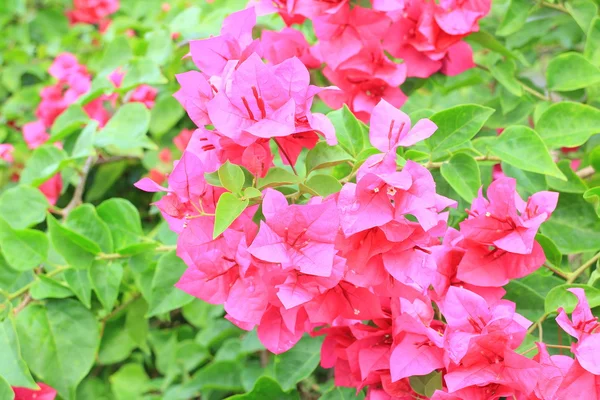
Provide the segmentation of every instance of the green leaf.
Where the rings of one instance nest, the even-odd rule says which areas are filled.
[[[235,361],[221,361],[219,362],[213,362],[202,368],[194,375],[190,383],[196,385],[200,390],[215,389],[230,391],[239,391],[243,390],[240,373],[241,373],[241,365]]]
[[[565,7],[581,28],[586,35],[588,33],[593,19],[598,13],[598,7],[593,1],[589,0],[570,0],[564,3]]]
[[[25,362],[22,357],[19,341],[12,318],[7,318],[0,323],[0,346],[3,350],[0,353],[0,376],[7,380],[11,386],[25,387],[32,389],[38,388]]]
[[[159,99],[151,110],[150,129],[150,133],[155,137],[160,138],[176,125],[179,120],[181,119],[185,112],[185,111],[174,97],[170,96],[166,96]]]
[[[169,31],[162,29],[150,32],[145,35],[145,38],[148,44],[148,47],[146,51],[146,57],[159,65],[162,65],[169,61],[173,51],[173,40]]]
[[[289,393],[285,393],[281,388],[278,383],[269,377],[263,376],[256,381],[253,388],[250,392],[229,397],[228,400],[262,400],[266,399],[273,400],[292,400],[299,399],[298,392],[295,390]],[[338,397],[328,397],[328,399],[341,399]],[[354,388],[350,390],[355,392]],[[321,400],[325,398],[327,397],[321,397]]]
[[[435,371],[427,375],[421,376],[412,376],[409,378],[410,384],[414,391],[418,393],[427,397],[431,397],[436,390],[442,390],[442,377],[440,372]]]
[[[429,118],[438,126],[437,130],[426,142],[432,153],[445,151],[471,140],[483,126],[489,117],[494,113],[493,109],[473,104],[466,104],[457,106],[436,113]]]
[[[308,152],[306,158],[306,165],[307,173],[317,169],[331,167],[348,161],[352,161],[353,157],[349,154],[340,146],[331,146],[324,142],[318,142],[315,147]]]
[[[218,201],[215,213],[215,221],[213,235],[213,239],[215,239],[222,233],[239,217],[249,204],[249,199],[241,200],[234,195],[226,192],[222,194]]]
[[[509,50],[492,35],[484,31],[481,31],[472,33],[468,37],[469,41],[475,42],[488,49],[494,52],[505,56],[511,58],[515,59],[517,58],[514,53]]]
[[[565,284],[553,288],[548,294],[545,299],[545,312],[547,313],[556,312],[559,307],[562,307],[566,313],[572,313],[577,303],[577,299],[574,294],[567,290],[571,288],[580,288],[584,289],[586,297],[591,309],[600,305],[600,290],[587,285],[573,284]]]
[[[548,89],[556,91],[570,91],[585,88],[595,84],[600,83],[600,69],[592,64],[580,53],[570,52],[560,54],[552,59],[549,63],[546,72]]]
[[[72,290],[64,284],[53,279],[45,276],[39,276],[33,284],[30,290],[31,297],[35,300],[51,299],[61,299],[70,297],[74,296]]]
[[[553,177],[547,176],[546,178],[549,188],[562,192],[573,193],[581,193],[585,192],[588,188],[586,183],[577,175],[575,171],[571,168],[569,160],[562,160],[557,163],[558,167],[566,178],[568,178],[566,182]]]
[[[596,16],[592,21],[587,35],[584,52],[584,56],[595,66],[600,67],[600,17]]]
[[[62,140],[79,129],[89,121],[89,117],[79,104],[73,104],[61,114],[58,117],[51,126],[49,143]]]
[[[320,400],[364,400],[365,396],[362,392],[357,395],[356,393],[356,389],[352,388],[348,388],[335,386],[323,394],[320,398]]]
[[[62,257],[66,260],[68,264],[76,268],[83,269],[89,268],[94,260],[96,254],[101,252],[100,247],[95,243],[58,223],[58,222],[52,215],[48,214],[47,219],[48,228],[52,245]]]
[[[87,374],[93,365],[100,338],[99,326],[93,314],[75,300],[48,300],[45,305],[35,304],[30,305],[17,315],[17,328],[22,344],[23,355],[31,369],[42,381],[55,388],[64,399],[74,399],[76,387]]]
[[[106,125],[96,136],[95,145],[104,148],[114,147],[120,150],[129,150],[141,147],[152,149],[156,148],[155,144],[149,140],[146,134],[148,130],[150,121],[150,113],[146,107],[141,103],[134,102],[126,104],[120,107]]]
[[[541,230],[543,234],[553,240],[556,245],[562,254],[573,254],[588,251],[594,251],[600,249],[600,222],[592,206],[585,201],[580,194],[560,194],[557,208],[553,213],[550,219],[542,225]]]
[[[600,124],[600,110],[590,106],[578,103],[568,102],[561,102],[552,105],[542,114],[536,125],[536,130],[549,148],[570,147],[574,147],[579,146],[586,142],[592,135],[598,132],[598,127]]]
[[[79,135],[72,150],[71,154],[71,158],[75,159],[82,158],[86,158],[94,154],[94,150],[93,146],[94,142],[94,138],[99,124],[96,120],[91,120]]]
[[[123,91],[127,91],[141,84],[154,85],[166,84],[168,81],[162,74],[160,68],[155,61],[148,59],[133,59],[125,69],[125,75],[120,89]]]
[[[128,306],[125,321],[125,328],[131,340],[141,348],[147,352],[147,337],[149,329],[149,320],[144,317],[148,310],[148,304],[143,298],[139,298]]]
[[[115,69],[124,65],[130,60],[133,55],[131,48],[126,37],[124,36],[118,36],[105,47],[100,64],[98,69],[105,75],[112,73]]]
[[[522,28],[526,21],[530,11],[533,7],[533,4],[527,0],[511,0],[507,10],[501,22],[496,31],[496,35],[501,36],[507,36],[519,31]]]
[[[323,338],[304,336],[296,345],[286,352],[275,356],[275,364],[274,371],[276,379],[280,384],[284,391],[288,391],[294,388],[297,383],[309,377],[319,364],[320,360],[320,351]]]
[[[92,182],[84,197],[85,201],[90,202],[98,200],[105,196],[106,192],[111,189],[127,170],[128,164],[126,160],[107,163],[101,165],[97,168]]]
[[[339,192],[341,190],[342,186],[338,180],[334,177],[330,175],[320,175],[315,175],[308,179],[304,185],[303,184],[304,188],[309,190],[313,195],[325,197],[331,194]]]
[[[65,222],[64,226],[84,237],[88,240],[93,242],[105,253],[112,253],[113,249],[113,244],[111,232],[108,226],[98,215],[94,207],[90,204],[84,204],[79,206],[70,212]]]
[[[232,193],[240,194],[244,184],[245,178],[243,170],[237,165],[231,164],[228,160],[218,169],[218,174],[221,184]]]
[[[16,397],[15,396],[14,392],[9,384],[4,378],[4,377],[0,375],[0,399],[7,400],[12,400]]]
[[[524,171],[509,164],[502,162],[501,164],[502,170],[505,175],[516,179],[517,185],[517,190],[520,195],[525,198],[529,197],[537,192],[547,190],[548,188],[545,175],[541,174],[537,174],[532,172]]]
[[[244,191],[243,197],[247,199],[255,198],[260,197],[262,196],[262,192],[259,190],[253,187],[247,187]]]
[[[61,164],[67,157],[66,153],[52,145],[43,145],[34,150],[31,156],[28,160],[24,169],[21,175],[20,182],[24,184],[29,184],[33,186],[38,186],[48,179],[57,172],[59,171]]]
[[[14,229],[24,229],[32,226],[44,221],[49,204],[44,195],[38,189],[24,185],[19,185],[3,192],[0,196],[0,217],[4,219]]]
[[[130,245],[138,243],[144,236],[141,224],[139,213],[137,209],[130,201],[119,198],[113,198],[105,201],[98,206],[96,210],[99,216],[108,226],[111,232],[113,239],[114,248],[118,251]]]
[[[441,174],[455,191],[464,199],[470,203],[477,195],[478,191],[481,186],[481,178],[478,164],[472,157],[464,153],[457,153],[446,163],[442,164],[441,169]]]
[[[516,305],[517,311],[525,317],[534,320],[536,320],[544,314],[544,296],[543,296],[530,286],[519,280],[511,280],[505,287],[506,293],[505,297],[507,300],[514,301]]]
[[[63,274],[65,280],[69,287],[80,301],[89,309],[91,308],[91,294],[92,288],[90,280],[88,271],[84,270],[68,269]]]
[[[274,187],[292,184],[298,183],[301,180],[298,176],[282,168],[276,167],[270,169],[267,174],[264,178],[259,178],[257,184],[258,188],[262,190],[268,187]]]
[[[499,157],[505,162],[523,170],[548,175],[564,180],[567,180],[554,162],[545,145],[537,133],[533,130],[524,126],[511,126],[504,131],[493,144],[491,150],[493,154]]]
[[[128,363],[130,364],[123,365],[118,371],[111,375],[109,379],[111,384],[112,391],[118,400],[141,399],[143,394],[146,390],[150,379],[146,373],[142,365],[133,363]]]
[[[342,108],[328,113],[327,116],[333,124],[336,132],[336,136],[341,147],[351,155],[355,157],[364,149],[365,145],[369,145],[368,137],[365,133],[369,130],[365,125],[356,118],[345,104]]]
[[[121,362],[128,358],[133,350],[136,348],[136,344],[132,339],[125,328],[125,318],[122,316],[116,319],[111,319],[106,322],[101,341],[98,357],[98,364],[103,365],[109,365]]]
[[[6,260],[15,270],[22,271],[26,271],[34,269],[47,258],[49,245],[47,237],[43,232],[31,229],[21,230],[13,230],[4,220],[0,218],[0,247]]]
[[[536,240],[542,247],[547,260],[550,264],[558,268],[562,267],[561,266],[562,260],[562,255],[556,245],[551,239],[544,235],[543,234],[536,235]]]
[[[112,310],[119,294],[119,289],[123,275],[123,268],[121,264],[116,262],[111,262],[95,261],[90,268],[89,273],[91,284],[94,290],[105,310],[110,311]]]
[[[511,93],[515,96],[522,96],[523,90],[521,85],[516,77],[516,63],[512,60],[508,60],[504,61],[501,61],[497,64],[490,66],[490,72],[499,83]]]
[[[587,202],[592,204],[593,205],[597,215],[600,217],[600,186],[589,189],[583,195],[583,197]]]
[[[195,298],[173,286],[177,283],[187,267],[185,263],[176,255],[174,250],[163,255],[158,262],[151,286],[151,297],[149,303],[149,309],[147,314],[147,318],[179,308],[190,302]]]

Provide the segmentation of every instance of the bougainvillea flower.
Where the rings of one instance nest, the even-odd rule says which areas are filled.
[[[63,187],[63,183],[61,174],[56,174],[41,184],[38,188],[47,199],[50,204],[55,205],[59,198],[61,194]]]
[[[181,87],[173,96],[175,97],[186,111],[193,122],[199,127],[210,124],[210,120],[208,117],[207,104],[214,96],[214,90],[202,73],[195,71],[188,71],[188,72],[177,74],[176,78]]]
[[[40,388],[37,390],[18,387],[12,387],[15,396],[14,400],[54,400],[57,395],[57,391],[53,388],[41,382],[37,384]]]
[[[461,74],[467,70],[475,67],[475,64],[473,60],[473,51],[469,44],[461,41],[449,47],[445,56],[442,62],[441,72],[445,75],[450,76],[455,76]]]
[[[593,315],[583,289],[581,288],[572,288],[567,289],[577,297],[578,302],[573,311],[570,320],[563,308],[558,308],[558,314],[556,321],[561,328],[570,335],[580,340],[588,336],[596,333],[600,333],[600,325],[597,318]]]
[[[204,73],[210,75],[220,75],[226,67],[228,61],[235,60],[243,61],[254,52],[258,50],[259,41],[253,41],[252,36],[252,30],[256,23],[256,13],[253,7],[244,10],[230,14],[223,22],[220,35],[206,39],[190,41],[190,51],[192,59],[198,68]]]
[[[72,23],[80,23],[99,24],[103,22],[107,16],[115,12],[119,9],[119,0],[73,0],[74,9],[68,13],[68,15]]]
[[[297,269],[303,273],[310,275],[326,277],[331,275],[335,252],[334,243],[338,228],[338,216],[335,203],[331,201],[327,201],[320,204],[312,204],[300,206],[296,205],[288,206],[285,197],[281,193],[274,190],[268,189],[263,197],[263,211],[266,221],[261,221],[258,234],[248,249],[251,254],[262,261],[273,263],[280,263],[283,269]]]
[[[47,132],[44,123],[39,120],[38,121],[30,122],[26,124],[22,127],[23,135],[25,142],[30,149],[34,149],[42,145],[48,140],[50,136]]]
[[[285,28],[280,31],[273,31],[263,30],[261,40],[263,51],[263,57],[273,64],[279,64],[288,59],[294,57],[298,57],[307,68],[316,68],[320,66],[320,61],[315,58],[311,53],[309,44],[301,32],[292,28]]]
[[[11,144],[2,143],[4,144],[0,144],[0,160],[2,160],[6,162],[11,163],[14,161],[13,154],[14,150],[14,146]]]
[[[561,385],[565,376],[573,364],[574,360],[568,356],[560,355],[550,355],[547,350],[546,345],[542,343],[535,343],[538,349],[538,353],[533,359],[540,364],[541,368],[538,383],[530,399],[553,399],[556,392]]]
[[[148,85],[140,85],[131,91],[128,95],[128,102],[138,102],[143,104],[149,109],[153,109],[158,90]]]
[[[436,4],[435,11],[435,20],[441,29],[447,33],[453,35],[462,35],[478,31],[478,20],[482,18],[489,13],[491,5],[491,0],[470,0],[466,1],[448,0],[443,0]]]

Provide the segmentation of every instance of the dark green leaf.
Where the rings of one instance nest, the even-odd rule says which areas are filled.
[[[120,283],[123,276],[123,268],[121,264],[116,262],[111,262],[95,261],[90,268],[89,273],[90,281],[95,293],[105,309],[105,310],[110,311],[112,310],[117,299],[119,292]]]
[[[260,377],[256,382],[252,390],[247,393],[229,397],[228,400],[262,400],[266,399],[273,400],[290,400],[299,399],[298,392],[295,390],[289,393],[285,393],[276,381],[268,377]],[[344,399],[346,398],[334,397],[321,397],[321,399]]]
[[[165,254],[160,258],[152,281],[151,292],[151,298],[149,304],[148,317],[163,313],[179,308],[192,301],[194,298],[186,293],[174,287],[187,267],[185,263],[176,255],[175,250]]]
[[[545,309],[546,313],[556,312],[559,307],[562,307],[567,313],[571,313],[577,304],[577,299],[574,294],[568,291],[569,288],[580,288],[584,289],[586,297],[591,308],[596,307],[600,305],[600,290],[590,286],[586,285],[564,284],[566,285],[561,285],[554,288],[549,292],[545,299]]]
[[[314,148],[309,151],[306,157],[306,169],[308,173],[316,169],[325,168],[349,161],[353,161],[353,157],[349,154],[340,146],[331,146],[324,142],[318,142]]]
[[[269,187],[274,187],[292,184],[298,183],[301,180],[298,176],[282,168],[274,167],[276,168],[271,168],[267,174],[264,178],[259,178],[257,185],[259,189],[263,189]]]
[[[63,273],[65,280],[69,287],[80,301],[89,309],[91,306],[91,294],[92,288],[91,283],[89,278],[89,274],[87,270],[77,269],[79,270],[72,269],[68,269]]]
[[[592,204],[599,218],[600,216],[600,186],[589,189],[583,195],[583,197],[587,202]]]
[[[351,155],[355,157],[364,149],[365,145],[369,145],[367,133],[368,128],[363,123],[358,120],[345,104],[342,108],[328,113],[327,116],[333,124],[336,132],[336,136],[341,147]]]
[[[319,364],[320,360],[320,351],[322,342],[322,338],[305,336],[292,348],[286,352],[275,356],[275,377],[285,391],[289,391],[295,387],[297,383],[310,376]]]

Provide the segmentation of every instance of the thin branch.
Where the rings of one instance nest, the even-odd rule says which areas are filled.
[[[585,179],[590,177],[595,174],[596,171],[595,170],[592,166],[588,166],[576,172],[577,176],[581,178],[581,179]]]
[[[94,258],[97,260],[114,260],[124,258],[128,258],[132,256],[128,255],[125,255],[117,253],[100,253]],[[174,250],[176,250],[177,246],[175,245],[162,245],[155,248],[153,252],[168,252]]]
[[[109,320],[123,310],[132,303],[140,297],[141,297],[141,292],[140,294],[139,292],[134,294],[131,298],[123,303],[117,307],[111,312],[109,314],[102,318],[101,322],[105,323],[105,322]]]
[[[89,156],[86,160],[82,170],[80,174],[80,181],[76,187],[73,196],[71,200],[66,207],[62,210],[63,216],[67,216],[71,211],[82,203],[82,199],[84,190],[88,175],[90,170],[93,165],[93,156]]]
[[[36,281],[34,280],[23,287],[17,291],[9,295],[8,298],[9,301],[13,300],[26,293],[27,293],[34,283]],[[60,266],[55,269],[51,271],[44,275],[45,276],[49,278],[71,268],[68,266]]]
[[[558,10],[565,13],[569,14],[569,12],[565,7],[560,4],[555,4],[545,1],[541,1],[540,4],[541,6]]]
[[[551,97],[546,96],[531,88],[523,82],[517,79],[517,80],[522,88],[527,92],[540,99],[543,101],[552,101]]]
[[[544,264],[543,266],[562,278],[566,280],[569,279],[569,274],[565,272],[551,266],[547,264]]]
[[[99,165],[116,162],[123,161],[139,161],[140,159],[139,157],[129,156],[114,156],[110,157],[104,158],[99,158],[95,163],[95,165]]]
[[[596,261],[600,259],[600,252],[593,257],[582,265],[580,267],[570,274],[569,273],[569,277],[567,280],[567,284],[571,284],[572,283],[584,272],[593,265]]]
[[[502,162],[501,158],[493,156],[480,156],[478,157],[474,157],[475,162],[476,161],[485,161]],[[441,167],[445,162],[429,162],[424,166],[429,169],[434,169],[441,168]]]
[[[27,293],[26,295],[20,303],[15,307],[13,311],[14,315],[16,315],[24,309],[32,300],[30,293]]]

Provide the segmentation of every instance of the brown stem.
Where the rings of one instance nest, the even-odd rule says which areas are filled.
[[[89,156],[86,160],[83,168],[80,174],[80,181],[76,187],[73,196],[71,200],[66,207],[62,210],[63,216],[67,216],[71,211],[82,203],[82,199],[88,174],[90,170],[93,165],[93,156]]]

